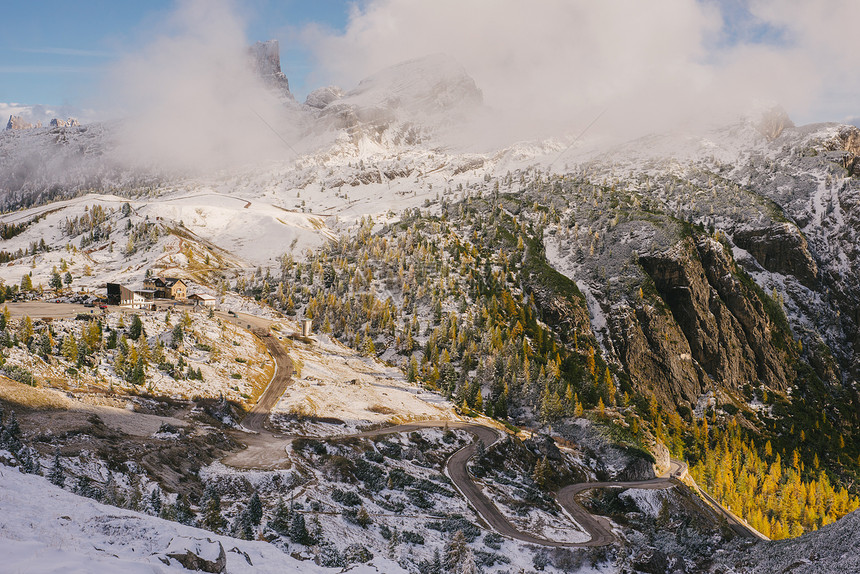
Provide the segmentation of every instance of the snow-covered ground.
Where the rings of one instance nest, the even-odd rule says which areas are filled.
[[[88,498],[78,496],[51,485],[45,478],[20,473],[14,468],[0,467],[0,551],[3,572],[82,574],[97,572],[115,572],[148,574],[189,572],[175,559],[167,554],[182,554],[190,550],[202,558],[215,560],[222,547],[226,558],[226,571],[233,573],[286,573],[319,574],[341,570],[320,567],[309,561],[300,561],[264,542],[243,541],[139,513],[101,504]],[[376,557],[370,563],[355,565],[348,571],[359,574],[404,572],[398,565],[383,557]]]
[[[160,341],[163,345],[164,359],[183,373],[187,370],[178,366],[180,358],[188,367],[202,371],[203,379],[197,379],[172,376],[151,363],[147,369],[145,386],[135,387],[118,375],[115,368],[116,351],[103,349],[93,354],[94,367],[81,367],[56,355],[45,360],[21,347],[8,349],[7,365],[17,365],[26,368],[45,384],[73,391],[98,389],[104,392],[126,391],[135,394],[143,391],[181,399],[189,399],[196,396],[215,398],[222,396],[240,403],[250,401],[268,384],[274,371],[274,365],[263,344],[249,332],[217,317],[209,318],[205,312],[172,310],[169,321],[167,311],[138,311],[125,310],[100,315],[104,326],[121,333],[131,324],[133,314],[140,317],[147,337],[148,348],[152,354]],[[80,341],[83,329],[90,323],[69,318],[52,320],[50,324],[55,341],[54,349],[59,351],[59,341],[70,334]],[[186,312],[190,324],[186,327],[182,346],[178,349],[171,349],[174,327],[184,320]],[[36,322],[37,331],[43,328]],[[126,326],[120,328],[120,320]]]
[[[280,399],[273,412],[277,420],[277,414],[335,418],[344,422],[346,426],[337,426],[339,435],[353,433],[358,427],[376,423],[456,418],[452,404],[439,395],[407,383],[401,371],[370,357],[363,356],[323,334],[316,334],[309,345],[296,340],[291,342],[288,351],[296,369],[289,389]],[[312,431],[310,425],[305,425],[304,432]]]
[[[522,489],[514,484],[504,484],[497,482],[482,482],[481,486],[483,491],[496,505],[505,517],[516,527],[521,531],[549,540],[566,543],[578,543],[588,541],[591,537],[579,524],[558,505],[559,513],[555,515],[536,507],[529,508],[527,512],[519,512],[511,506],[511,503],[522,501]]]

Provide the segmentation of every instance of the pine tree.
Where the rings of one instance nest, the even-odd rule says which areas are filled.
[[[52,271],[51,277],[49,283],[49,284],[53,289],[58,290],[62,288],[62,280],[60,275],[55,266]]]
[[[272,517],[268,524],[268,527],[282,535],[288,535],[292,517],[289,507],[284,503],[283,499],[280,499],[276,507]]]
[[[171,346],[175,349],[182,345],[184,336],[183,328],[181,323],[176,324],[172,331],[172,337]]]
[[[194,513],[190,506],[187,499],[184,494],[179,494],[173,506],[173,513],[177,522],[186,525],[191,525],[194,520]]]
[[[32,448],[28,447],[26,448],[22,448],[17,456],[21,464],[21,470],[25,473],[37,475],[41,473],[41,466],[36,452]]]
[[[248,511],[251,522],[254,526],[259,526],[261,523],[263,515],[263,510],[260,498],[257,492],[255,490],[250,499],[248,505]]]
[[[132,319],[131,325],[129,329],[129,338],[136,341],[144,332],[143,325],[142,321],[139,315],[135,314]]]
[[[48,478],[51,483],[62,488],[65,483],[65,474],[60,459],[60,453],[59,448],[56,448],[52,466],[50,470]]]
[[[213,532],[220,533],[226,524],[221,512],[221,501],[220,496],[214,486],[209,484],[204,493],[204,499],[201,503],[201,511],[203,515],[201,521],[202,527]]]
[[[538,460],[535,466],[532,474],[532,478],[537,485],[542,489],[546,489],[548,484],[549,466],[546,457],[545,457]]]
[[[451,539],[447,544],[445,550],[445,566],[448,572],[454,572],[458,570],[465,560],[468,552],[468,546],[464,534],[462,530],[457,530]]]
[[[62,356],[68,361],[73,362],[77,361],[78,355],[78,348],[74,333],[69,333],[63,340],[61,347]]]
[[[233,535],[244,540],[253,540],[255,537],[254,528],[248,507],[246,507],[237,515],[232,528]]]
[[[21,433],[19,425],[14,411],[11,411],[7,422],[0,433],[0,446],[7,448],[10,452],[15,453],[19,452],[22,447],[20,440]]]
[[[109,469],[108,475],[105,481],[101,500],[103,503],[115,506],[119,506],[119,496],[116,483],[110,470]]]
[[[293,541],[300,544],[307,545],[311,545],[311,538],[307,530],[304,515],[298,512],[292,511],[292,515],[289,530],[289,538]]]
[[[151,492],[150,497],[150,507],[152,511],[155,516],[159,516],[161,514],[162,508],[161,492],[159,487],[155,486]]]

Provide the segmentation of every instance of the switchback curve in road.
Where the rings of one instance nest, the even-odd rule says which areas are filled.
[[[445,469],[451,481],[484,522],[499,534],[531,544],[552,547],[592,547],[612,544],[616,540],[609,521],[606,517],[591,514],[575,499],[578,494],[590,489],[611,487],[649,489],[664,489],[683,484],[678,480],[686,474],[687,466],[683,462],[672,460],[669,471],[661,476],[650,480],[627,482],[588,482],[565,486],[556,493],[557,501],[590,536],[589,540],[582,542],[563,542],[546,539],[517,529],[485,494],[472,478],[468,470],[468,462],[477,453],[479,441],[488,447],[501,438],[501,431],[481,424],[458,421],[431,420],[412,422],[334,438],[356,437],[363,438],[413,431],[425,428],[440,428],[464,430],[473,435],[476,439],[450,456],[445,465]],[[236,437],[248,446],[245,450],[230,454],[222,461],[227,465],[248,469],[271,469],[288,467],[292,464],[286,449],[292,439],[300,437],[280,437],[266,431],[263,425],[272,409],[291,382],[292,364],[288,355],[277,339],[261,329],[256,332],[266,345],[276,364],[275,374],[258,401],[241,423],[249,432]],[[716,509],[724,515],[735,532],[742,536],[753,538],[762,537],[708,496]]]

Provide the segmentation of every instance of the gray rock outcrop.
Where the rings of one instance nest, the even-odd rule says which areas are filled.
[[[271,89],[280,96],[290,99],[295,99],[290,91],[288,79],[281,69],[279,50],[279,42],[276,40],[271,40],[264,42],[258,42],[248,48],[252,67],[256,74],[261,78],[265,85]]]
[[[6,130],[22,130],[35,128],[42,127],[41,121],[36,123],[37,124],[32,124],[23,119],[21,116],[10,115],[9,119],[6,126]]]

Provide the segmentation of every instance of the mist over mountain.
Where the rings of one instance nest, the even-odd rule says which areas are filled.
[[[86,565],[118,562],[168,571],[277,571],[281,552],[295,571],[390,573],[636,572],[719,573],[851,571],[860,534],[860,176],[860,129],[855,121],[808,123],[825,99],[846,100],[859,87],[848,71],[855,3],[832,0],[815,8],[764,1],[742,3],[747,25],[724,37],[730,7],[707,1],[624,3],[372,0],[355,6],[341,33],[310,26],[291,30],[310,46],[317,66],[306,94],[297,89],[278,39],[248,39],[237,4],[188,0],[155,25],[143,49],[118,57],[104,77],[99,120],[26,127],[43,113],[66,119],[66,110],[0,104],[18,122],[0,133],[0,302],[12,311],[0,313],[0,462],[10,468],[0,500],[0,540],[23,565],[28,547],[42,548],[66,530],[57,554]],[[10,494],[44,488],[39,474],[76,495],[49,487],[58,509]],[[164,290],[180,281],[194,305]],[[112,517],[104,504],[127,509]]]

